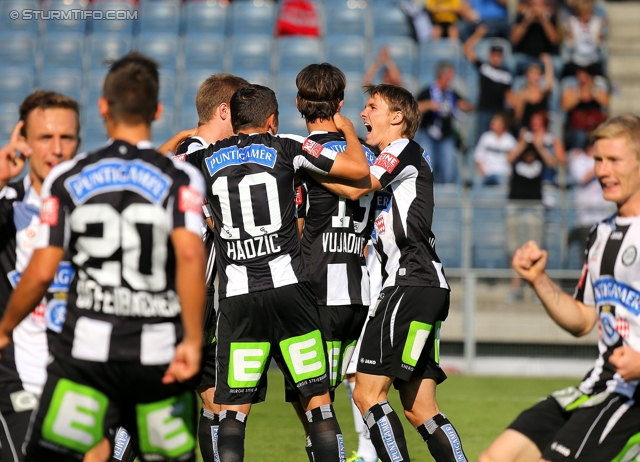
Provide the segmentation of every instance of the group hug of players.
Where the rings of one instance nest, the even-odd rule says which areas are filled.
[[[333,391],[347,372],[355,372],[353,398],[380,461],[410,461],[401,421],[386,397],[392,384],[398,389],[406,418],[416,428],[437,462],[467,461],[459,435],[437,404],[434,390],[446,377],[439,364],[439,330],[448,313],[450,289],[437,255],[431,226],[434,206],[433,175],[429,155],[412,139],[421,120],[416,101],[406,89],[386,84],[364,87],[369,97],[361,116],[368,132],[361,142],[351,122],[340,114],[346,80],[342,71],[327,63],[309,65],[298,74],[296,104],[309,129],[309,137],[278,133],[278,103],[272,90],[226,74],[207,78],[197,95],[199,128],[179,133],[156,151],[150,144],[151,122],[161,116],[156,63],[134,52],[113,63],[106,77],[98,104],[110,141],[96,152],[74,155],[79,143],[78,106],[73,100],[52,92],[35,92],[26,99],[9,145],[0,149],[1,268],[9,276],[1,284],[3,317],[0,323],[0,456],[10,461],[102,460],[193,461],[198,438],[204,461],[243,461],[246,424],[252,404],[265,400],[267,367],[273,358],[284,375],[287,401],[293,402],[306,432],[309,461],[346,461],[343,439],[332,404]],[[482,457],[489,460],[613,460],[633,434],[635,382],[625,382],[613,368],[603,375],[602,366],[586,387],[552,398],[549,405],[516,421]],[[530,245],[519,252],[519,273],[535,287],[544,271],[544,253]],[[382,283],[377,301],[371,300],[364,250],[370,238],[379,261]],[[578,298],[602,311],[593,272],[586,265]],[[599,412],[597,432],[582,422],[580,412]],[[194,386],[204,400],[196,439]],[[25,156],[29,158],[29,173],[21,182],[8,183],[22,171]],[[623,264],[630,267],[636,259],[618,245]],[[541,297],[553,318],[552,307],[562,296]],[[592,237],[591,253],[609,247]],[[602,139],[632,135],[611,129]],[[640,130],[640,121],[630,116],[622,121]],[[637,327],[629,320],[625,346]],[[614,379],[628,385],[608,390]],[[620,233],[600,231],[603,240]],[[618,345],[608,342],[601,356]],[[359,353],[351,360],[359,338]]]

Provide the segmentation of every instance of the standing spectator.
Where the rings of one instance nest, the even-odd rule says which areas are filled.
[[[588,68],[578,68],[576,73],[577,87],[567,87],[562,94],[561,107],[567,114],[565,132],[565,145],[569,148],[583,148],[587,141],[587,135],[606,119],[609,106],[609,94],[605,89],[596,85],[593,76]]]
[[[398,86],[402,86],[402,77],[400,72],[392,58],[388,50],[387,46],[382,46],[374,63],[366,71],[362,79],[363,86],[371,85],[374,81],[380,70],[382,83],[394,85]]]
[[[507,102],[511,103],[512,94],[510,89],[513,79],[511,72],[503,66],[504,52],[502,44],[498,41],[492,42],[487,62],[480,61],[474,52],[474,47],[486,34],[488,30],[486,26],[480,25],[464,45],[464,51],[466,58],[478,68],[480,93],[476,112],[478,121],[478,133],[483,133],[487,131],[491,120],[496,113],[504,111]]]
[[[543,86],[540,85],[540,81],[543,75],[542,70],[539,64],[534,62],[529,65],[526,74],[526,85],[512,97],[512,103],[514,110],[515,120],[517,128],[529,126],[531,115],[535,112],[543,110],[547,112],[549,98],[553,89],[553,69],[550,55],[542,55],[542,60],[545,66]]]
[[[521,75],[529,64],[541,58],[541,54],[557,55],[561,39],[558,27],[557,15],[545,4],[545,0],[528,0],[528,5],[518,14],[511,32],[511,41],[515,50],[514,57],[516,64],[516,72]],[[561,63],[558,57],[556,74],[560,74]]]
[[[507,206],[507,241],[509,253],[512,257],[518,248],[526,242],[533,241],[540,245],[542,241],[544,221],[544,208],[542,202],[542,182],[545,169],[553,169],[557,162],[539,142],[529,142],[521,138],[515,149],[510,152],[507,158],[512,167],[512,171],[508,199],[512,201],[529,201],[525,204],[521,203],[512,203]],[[522,300],[524,296],[520,278],[514,277],[512,281],[512,290],[507,299],[510,302]]]
[[[566,166],[566,153],[562,142],[556,137],[548,131],[548,116],[546,111],[542,110],[532,115],[528,129],[523,129],[520,134],[520,139],[526,143],[534,145],[539,152],[554,159],[554,165],[545,167],[543,179],[545,183],[555,184],[556,169],[557,165]]]
[[[516,147],[517,143],[516,139],[508,132],[507,121],[506,117],[503,113],[499,113],[492,118],[490,124],[490,130],[482,134],[475,149],[474,157],[478,175],[482,185],[494,185],[505,184],[509,179],[511,172],[511,165],[507,158],[508,154]]]
[[[456,40],[460,40],[459,30],[457,26],[461,12],[463,8],[463,4],[462,0],[426,0],[426,7],[431,16],[433,26],[432,37],[434,41],[444,37]]]
[[[455,183],[458,179],[458,174],[456,150],[456,143],[452,127],[452,120],[457,114],[459,110],[466,111],[474,110],[472,104],[460,97],[450,86],[455,76],[455,70],[452,64],[447,62],[440,62],[436,70],[436,80],[429,86],[423,89],[417,99],[420,112],[422,116],[416,139],[429,154],[433,162],[434,176],[437,183]]]
[[[489,37],[500,37],[509,39],[510,29],[507,6],[507,0],[469,0],[469,3],[465,3],[465,8],[463,8],[461,14],[464,19],[460,26],[460,36],[463,41],[467,40],[479,25],[484,25],[488,30],[486,35]]]
[[[594,157],[595,149],[593,143],[589,143],[585,149],[572,149],[569,154],[568,172],[574,184],[575,195],[574,199],[577,216],[578,227],[571,230],[569,237],[569,245],[575,242],[580,245],[581,251],[585,249],[590,229],[596,223],[602,220],[615,210],[612,203],[605,200],[602,194],[602,189],[595,173],[595,162]],[[583,256],[585,252],[580,252],[579,256]]]
[[[604,75],[603,57],[604,51],[602,47],[606,32],[607,21],[605,17],[594,14],[595,0],[577,0],[574,9],[574,13],[566,19],[565,28],[565,37],[564,46],[569,55],[563,71],[563,75],[574,75],[578,67],[587,67],[592,74],[599,75]]]

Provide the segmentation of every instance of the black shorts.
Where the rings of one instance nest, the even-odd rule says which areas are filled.
[[[319,309],[323,335],[326,341],[327,354],[329,367],[330,390],[333,398],[333,391],[342,381],[366,319],[368,311],[368,306],[362,305],[340,305],[338,306],[320,306]],[[285,383],[285,401],[290,402],[296,402],[300,399],[297,390]]]
[[[23,390],[12,394],[16,399],[17,406],[28,404],[17,409],[0,409],[0,461],[21,462],[24,460],[24,444],[28,431],[30,421],[37,410],[37,397],[31,393]]]
[[[230,297],[220,301],[218,317],[217,368],[217,378],[214,402],[218,404],[244,404],[261,402],[265,399],[267,375],[264,373],[272,357],[283,372],[288,385],[304,396],[310,396],[326,392],[329,388],[326,354],[316,299],[309,283],[297,283],[274,289]]]
[[[216,324],[215,300],[213,296],[208,293],[206,300],[203,339],[203,346],[199,386],[209,388],[215,386],[216,374],[216,338],[215,334]]]
[[[196,422],[195,400],[192,381],[164,385],[161,380],[168,366],[145,366],[134,363],[96,363],[65,357],[54,360],[47,368],[48,375],[33,429],[33,433],[27,448],[27,461],[57,461],[82,460],[86,452],[108,435],[110,430],[119,426],[125,427],[137,444],[137,449],[143,461],[195,460]]]
[[[447,318],[449,307],[449,291],[445,289],[429,287],[391,286],[382,290],[377,301],[377,305],[368,322],[363,336],[357,370],[359,372],[396,378],[396,387],[415,377],[434,379],[439,384],[446,379],[446,375],[439,365],[439,344],[441,323]]]
[[[617,394],[599,394],[592,397],[582,394],[575,387],[557,392],[520,414],[508,428],[523,434],[538,446],[542,454],[542,458],[553,462],[574,460],[581,461],[610,461],[620,454],[628,440],[640,430],[640,406],[624,396]]]

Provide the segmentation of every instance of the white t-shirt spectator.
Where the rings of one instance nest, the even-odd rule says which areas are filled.
[[[517,141],[510,133],[506,132],[499,137],[494,131],[486,131],[480,138],[475,149],[474,158],[476,162],[482,168],[485,177],[494,176],[509,177],[511,172],[511,165],[507,159],[507,154],[516,147]]]
[[[615,210],[612,203],[604,200],[601,187],[595,175],[590,180],[586,180],[588,174],[594,170],[594,159],[582,150],[578,149],[574,149],[570,151],[569,162],[569,173],[575,184],[575,201],[578,223],[582,227],[589,227],[605,218]]]

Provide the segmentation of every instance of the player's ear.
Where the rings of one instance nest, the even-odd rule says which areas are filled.
[[[278,120],[275,114],[272,114],[268,117],[267,122],[267,131],[273,135],[277,134],[278,126]]]
[[[403,123],[404,121],[404,114],[400,111],[395,111],[392,117],[391,122],[392,125],[398,125]]]
[[[296,107],[299,111],[300,108],[299,107],[299,100],[297,96],[296,95],[296,99],[295,101]]]
[[[99,113],[103,119],[107,119],[107,118],[109,114],[109,106],[107,101],[105,97],[100,96],[97,102],[98,104]]]
[[[339,103],[337,111],[339,113],[344,103],[344,100],[341,100]]]
[[[160,119],[162,115],[164,109],[164,105],[160,102],[158,102],[157,105],[155,113],[153,119],[155,121]]]
[[[225,120],[230,116],[229,108],[227,104],[226,103],[222,103],[218,106],[217,111],[220,118],[220,119]]]

